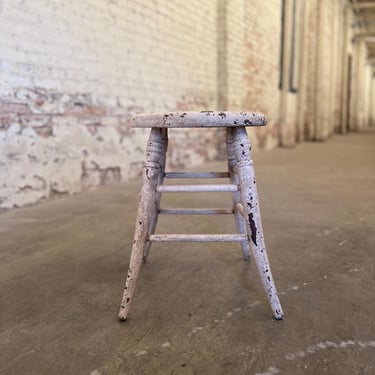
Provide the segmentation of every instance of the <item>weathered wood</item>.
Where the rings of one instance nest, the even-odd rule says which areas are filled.
[[[244,210],[248,234],[251,241],[254,258],[266,293],[274,315],[276,319],[283,319],[283,313],[275,285],[273,279],[269,263],[264,240],[255,177],[247,133],[245,127],[241,127],[233,129],[233,144],[236,157],[237,167],[237,174],[239,181],[241,198],[241,202]]]
[[[230,177],[230,182],[238,186],[239,182],[236,173],[236,168],[237,164],[233,144],[233,128],[227,128],[226,131],[227,159],[228,157],[228,169]],[[238,211],[237,206],[240,204],[241,200],[240,192],[238,190],[237,192],[233,192],[232,197],[233,204],[237,229],[240,234],[246,234],[246,223],[244,218],[242,214]],[[250,251],[248,237],[245,241],[241,242],[241,247],[243,254],[244,260],[250,260]]]
[[[173,215],[217,215],[234,214],[234,210],[232,209],[160,209],[158,214]]]
[[[132,251],[127,278],[119,314],[120,320],[126,320],[132,300],[143,258],[145,246],[147,240],[149,236],[151,217],[150,213],[154,208],[156,198],[156,189],[161,171],[160,164],[160,160],[163,156],[163,148],[162,131],[158,128],[152,128],[147,147],[147,155],[143,170],[143,184],[140,196],[134,237]]]
[[[229,178],[229,173],[227,172],[167,172],[169,173],[165,173],[165,178],[175,179],[202,178]]]
[[[149,240],[153,242],[241,242],[247,240],[247,235],[241,234],[160,234],[156,235],[150,235]]]
[[[248,126],[264,126],[268,123],[265,115],[261,113],[251,112],[240,112],[236,113],[232,112],[203,111],[201,112],[173,112],[149,114],[139,114],[134,116],[131,120],[131,126],[138,128],[150,128],[154,127],[165,128],[179,128],[212,127],[225,127]]]
[[[162,130],[162,143],[161,156],[159,162],[160,167],[160,171],[158,179],[158,185],[162,185],[164,180],[166,163],[167,152],[168,146],[168,129],[164,128]],[[152,208],[150,215],[151,215],[151,221],[149,230],[149,234],[154,234],[157,226],[159,212],[161,199],[161,193],[157,192],[155,199],[155,204]],[[146,263],[149,255],[151,246],[151,242],[147,241],[145,245],[143,257],[143,263]]]
[[[245,259],[249,259],[249,244],[251,243],[254,256],[261,279],[275,317],[279,319],[283,319],[283,314],[271,273],[263,237],[254,173],[250,153],[250,147],[245,126],[260,126],[266,124],[265,116],[261,114],[240,112],[240,113],[219,112],[181,113],[173,113],[153,115],[139,115],[134,118],[136,127],[152,127],[147,149],[147,157],[144,165],[143,184],[139,204],[132,251],[124,293],[119,314],[120,320],[126,320],[132,300],[142,261],[146,261],[152,242],[240,242],[242,247]],[[166,154],[168,141],[167,132],[167,127],[222,127],[227,126],[228,172],[183,173],[183,172],[165,173]],[[235,214],[239,234],[155,234],[156,227],[159,214],[178,215],[202,215]],[[233,192],[233,209],[160,209],[161,194],[168,192]],[[229,178],[231,184],[191,185],[163,185],[164,178]]]
[[[225,184],[221,185],[217,184],[213,184],[209,185],[163,185],[157,187],[157,191],[163,193],[186,192],[192,192],[190,193],[199,192],[231,192],[238,191],[238,186],[231,184]]]

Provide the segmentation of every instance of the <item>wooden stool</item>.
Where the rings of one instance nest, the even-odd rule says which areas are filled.
[[[245,260],[249,260],[249,244],[251,246],[257,267],[275,319],[283,319],[283,314],[272,276],[264,241],[254,172],[246,126],[266,126],[266,118],[263,114],[242,112],[238,113],[206,111],[203,112],[177,112],[161,114],[146,114],[136,115],[132,120],[132,126],[140,128],[151,128],[143,171],[143,184],[140,196],[133,244],[126,284],[119,314],[120,320],[126,320],[133,298],[135,288],[142,262],[146,262],[152,242],[240,242]],[[206,128],[225,127],[228,159],[228,172],[220,173],[166,173],[165,168],[168,137],[167,128]],[[207,234],[200,235],[184,234],[167,234],[159,235],[155,234],[156,225],[159,214],[229,214],[235,214],[238,233],[217,235]],[[161,192],[233,192],[233,208],[229,210],[221,209],[160,209]],[[230,184],[192,185],[163,185],[164,178],[229,178]]]

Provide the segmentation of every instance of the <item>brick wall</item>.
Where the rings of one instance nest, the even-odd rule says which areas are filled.
[[[219,28],[225,31],[220,33],[226,39],[221,41],[219,69],[219,78],[221,82],[220,90],[222,109],[257,111],[266,113],[269,121],[267,127],[260,129],[248,129],[251,139],[254,148],[271,148],[276,146],[278,142],[277,134],[278,130],[279,91],[278,85],[279,81],[280,36],[281,26],[281,0],[266,1],[254,0],[249,1],[239,0],[219,0]]]
[[[125,181],[137,177],[141,169],[147,135],[145,131],[129,129],[127,118],[130,113],[146,111],[201,110],[216,109],[265,111],[271,119],[270,129],[260,129],[252,136],[254,146],[273,147],[277,142],[276,131],[278,40],[272,37],[280,32],[280,1],[273,0],[265,5],[259,0],[178,1],[156,0],[145,1],[96,0],[92,1],[2,0],[0,11],[1,54],[0,67],[0,162],[2,166],[0,174],[0,210],[42,201],[54,196],[75,193],[115,181]],[[223,157],[223,132],[188,130],[178,133],[172,131],[168,163],[171,168],[197,164],[209,159]],[[225,106],[220,98],[225,96]],[[184,142],[185,148],[179,147]]]
[[[115,181],[125,181],[139,176],[147,135],[145,131],[128,129],[127,117],[130,113],[143,111],[196,110],[215,108],[217,99],[217,18],[216,3],[190,0],[186,2],[168,1],[130,1],[102,0],[88,1],[2,0],[0,10],[0,82],[0,208],[5,209],[37,202],[54,196],[75,193]],[[169,163],[173,166],[199,163],[217,156],[216,138],[209,130],[203,135],[186,131],[171,142]],[[188,151],[178,152],[180,147],[172,147],[183,138],[188,139]]]
[[[4,0],[1,11],[2,61],[1,79],[4,84],[2,91],[18,86],[47,88],[64,93],[89,92],[101,97],[117,97],[127,106],[138,105],[156,110],[175,107],[178,101],[193,97],[202,105],[214,104],[216,96],[216,8],[212,2],[205,3],[195,0],[186,2],[166,1],[136,1],[96,0],[92,1]]]
[[[335,130],[343,131],[347,127],[345,94],[348,90],[347,59],[349,53],[353,54],[353,66],[357,67],[353,75],[353,89],[365,88],[369,93],[369,74],[363,73],[364,49],[360,57],[351,43],[353,14],[347,14],[348,0],[297,0],[295,38],[298,55],[293,61],[290,54],[293,27],[291,17],[294,0],[185,0],[81,0],[0,0],[0,210],[35,203],[56,196],[76,193],[117,181],[126,181],[140,176],[148,131],[129,129],[128,116],[136,112],[207,110],[240,110],[265,112],[269,120],[268,127],[249,130],[253,149],[269,149],[278,145],[291,146],[304,139],[324,140]],[[169,168],[177,169],[225,156],[223,131],[190,129],[178,132],[172,130],[168,160]],[[363,89],[350,104],[353,128],[367,123],[371,112],[369,101],[362,100]],[[288,20],[284,25],[284,71],[280,72],[282,3],[287,10]],[[294,76],[298,91],[290,90],[288,81],[292,62],[297,69]],[[342,53],[337,46],[340,40],[337,34],[342,31]],[[343,118],[342,126],[333,120],[338,117]],[[281,75],[285,84],[280,91],[279,84]]]
[[[245,62],[244,81],[245,91],[242,106],[250,110],[254,109],[258,111],[266,113],[269,122],[267,127],[260,129],[250,129],[250,138],[256,140],[254,144],[255,148],[269,149],[277,146],[279,141],[278,137],[278,133],[280,125],[279,120],[279,109],[280,93],[279,89],[280,67],[280,52],[281,14],[281,0],[273,0],[263,1],[258,0],[254,1],[245,1],[244,15],[245,31]]]

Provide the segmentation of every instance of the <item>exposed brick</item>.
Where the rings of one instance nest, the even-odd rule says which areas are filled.
[[[64,106],[64,114],[69,115],[67,116],[74,115],[95,116],[102,116],[106,115],[106,108],[102,106],[98,106],[83,104],[79,102],[71,104],[68,104]]]
[[[18,114],[14,113],[0,113],[0,130],[2,129],[6,129],[13,123],[18,122]]]
[[[44,126],[36,127],[34,130],[38,136],[45,138],[51,137],[53,134],[53,129],[51,126],[45,125]]]
[[[249,130],[253,148],[271,148],[277,145],[281,129],[288,144],[293,144],[296,138],[297,122],[301,119],[304,138],[314,139],[318,123],[330,134],[332,114],[340,113],[340,84],[341,60],[337,58],[336,99],[332,101],[332,47],[336,36],[332,21],[338,8],[341,23],[348,0],[316,1],[297,0],[309,6],[306,27],[306,85],[304,101],[304,116],[298,117],[298,93],[288,93],[286,115],[283,124],[280,118],[280,79],[281,0],[151,1],[134,0],[122,1],[92,0],[89,7],[86,2],[36,0],[26,1],[1,0],[0,20],[1,41],[0,50],[0,165],[0,180],[12,181],[4,191],[0,189],[0,209],[37,202],[48,197],[74,193],[118,180],[125,181],[140,176],[148,131],[129,128],[128,116],[136,112],[181,111],[218,109],[259,111],[267,114],[269,124],[266,128]],[[178,168],[225,156],[224,132],[183,130],[179,132],[171,131],[168,166]],[[365,109],[371,105],[361,95],[351,116],[365,124]],[[33,174],[27,173],[34,168],[47,184],[43,190],[28,189],[18,190],[23,186],[34,186]],[[323,28],[319,24],[319,5],[324,11]],[[318,52],[318,31],[322,32],[321,57]],[[349,46],[353,35],[352,30],[347,36]],[[362,60],[366,51],[362,49]],[[347,21],[352,25],[354,18]]]
[[[30,113],[30,110],[27,104],[22,103],[10,102],[0,101],[0,113],[5,114],[25,114]]]

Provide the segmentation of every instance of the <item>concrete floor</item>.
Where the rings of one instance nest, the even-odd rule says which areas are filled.
[[[273,320],[253,262],[243,262],[239,244],[154,244],[148,263],[143,266],[136,294],[136,299],[127,322],[119,323],[117,315],[131,249],[139,183],[112,186],[94,192],[52,201],[31,207],[0,214],[0,374],[85,374],[90,375],[125,374],[375,374],[375,233],[375,132],[333,137],[328,143],[305,143],[292,150],[279,149],[254,155],[266,242],[274,276],[286,317],[284,321]],[[183,232],[182,227],[196,233],[233,231],[233,218],[188,218],[162,217],[158,232]],[[194,195],[197,206],[224,206],[231,201],[228,195],[212,194]],[[187,206],[187,195],[165,195],[164,205]],[[220,163],[204,166],[211,171],[224,169]]]

